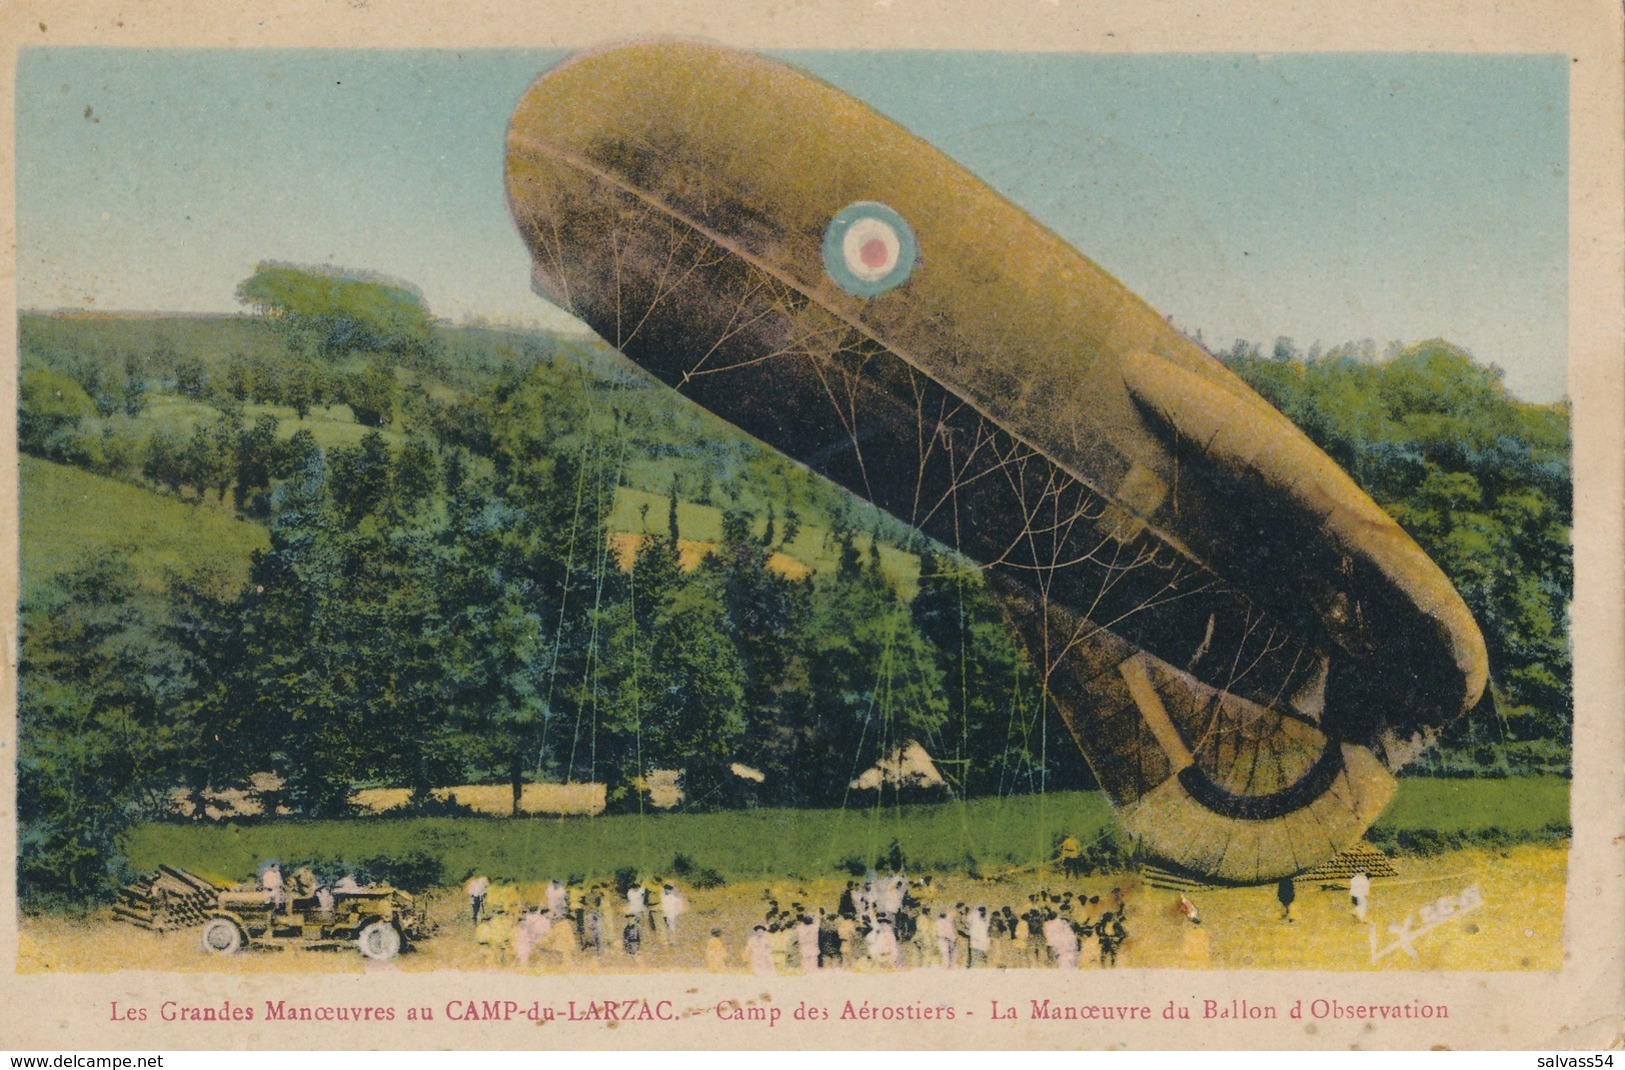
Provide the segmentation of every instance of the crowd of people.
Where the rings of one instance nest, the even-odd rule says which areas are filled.
[[[641,957],[658,949],[663,968],[704,968],[711,971],[747,969],[756,973],[802,973],[828,969],[885,970],[924,968],[1115,968],[1130,941],[1129,906],[1119,887],[1102,896],[1063,886],[1055,892],[1047,885],[1010,903],[970,902],[955,897],[930,875],[870,874],[848,881],[832,902],[816,903],[805,887],[763,890],[759,919],[742,932],[736,910],[728,927],[709,927],[719,912],[700,912],[710,935],[678,940],[691,927],[688,895],[672,880],[622,877],[615,881],[569,884],[555,879],[529,889],[528,899],[518,885],[494,885],[484,874],[470,873],[463,887],[477,942],[523,967],[540,956],[568,969],[583,955],[601,962],[638,964]],[[323,881],[306,865],[285,879],[276,861],[261,865],[256,884],[280,910],[296,896],[313,897],[318,910],[331,915],[336,895],[365,891],[352,874]],[[1183,892],[1170,904],[1168,920],[1178,918],[1178,959],[1191,967],[1208,965],[1208,936],[1195,903]],[[1371,903],[1371,880],[1362,868],[1349,879],[1349,916],[1363,924]],[[1295,923],[1295,881],[1286,878],[1276,884],[1282,923]]]
[[[763,921],[752,928],[746,942],[746,961],[753,972],[805,972],[817,969],[984,968],[1115,966],[1128,935],[1126,906],[1119,889],[1114,888],[1103,906],[1100,897],[1043,888],[1015,904],[949,903],[937,891],[930,876],[911,880],[903,873],[848,882],[833,910],[792,902],[787,910],[767,892]]]
[[[644,952],[646,939],[658,939],[668,948],[675,943],[681,919],[688,909],[686,896],[669,881],[659,881],[651,903],[650,889],[639,880],[619,889],[605,882],[573,888],[556,879],[548,881],[537,903],[525,903],[515,887],[493,887],[485,876],[473,873],[464,885],[478,942],[511,951],[519,965],[526,966],[538,951],[549,952],[568,966],[578,953],[599,956],[621,952],[635,960]]]
[[[1015,903],[951,901],[930,876],[871,875],[848,881],[834,903],[815,904],[803,888],[792,897],[770,890],[763,893],[761,920],[742,935],[712,927],[703,943],[703,967],[715,971],[743,968],[762,974],[837,969],[867,970],[1116,966],[1130,935],[1127,904],[1117,887],[1103,897],[1044,887]],[[477,940],[527,966],[540,951],[567,968],[580,956],[623,956],[635,961],[655,947],[674,951],[689,908],[687,895],[668,879],[568,886],[552,879],[534,902],[525,902],[515,887],[494,888],[484,876],[472,873],[464,886]],[[1199,925],[1192,906],[1188,920]]]

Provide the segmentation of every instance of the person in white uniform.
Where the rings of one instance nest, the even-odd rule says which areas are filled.
[[[810,915],[803,915],[798,919],[795,929],[796,939],[800,956],[800,964],[802,972],[813,972],[819,968],[818,940],[819,931],[817,923]]]
[[[969,966],[987,966],[991,946],[990,929],[990,921],[987,906],[977,906],[969,914],[967,920],[967,940],[969,948]]]
[[[1352,911],[1358,922],[1364,922],[1369,905],[1370,893],[1370,882],[1369,877],[1363,869],[1355,872],[1350,881],[1350,894]]]
[[[661,901],[661,909],[665,924],[665,935],[668,943],[676,937],[679,919],[687,910],[686,897],[672,883],[665,883],[662,888]]]

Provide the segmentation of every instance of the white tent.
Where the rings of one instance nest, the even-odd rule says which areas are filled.
[[[932,758],[918,741],[910,740],[852,781],[851,788],[861,790],[878,790],[882,787],[927,789],[945,787],[945,781]]]

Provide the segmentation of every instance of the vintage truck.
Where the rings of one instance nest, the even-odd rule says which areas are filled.
[[[177,867],[161,866],[153,874],[122,888],[112,909],[117,919],[158,933],[202,926],[202,946],[211,953],[231,954],[249,947],[357,948],[366,958],[381,961],[391,959],[408,943],[428,937],[430,929],[421,900],[390,885],[340,886],[329,894],[291,894],[227,883],[224,879],[199,875]]]
[[[411,894],[388,886],[374,886],[355,891],[334,893],[325,902],[314,895],[289,895],[279,904],[273,892],[257,889],[219,891],[215,908],[202,927],[202,942],[205,949],[215,954],[231,954],[248,947],[357,948],[368,960],[385,961],[394,958],[408,942],[427,936],[428,927],[421,905]]]

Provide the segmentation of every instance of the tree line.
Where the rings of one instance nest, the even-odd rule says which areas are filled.
[[[688,806],[837,806],[853,803],[852,779],[906,741],[921,741],[961,797],[1089,786],[1089,777],[978,574],[957,556],[905,535],[920,564],[918,590],[908,599],[881,567],[879,531],[863,532],[838,492],[802,489],[759,448],[704,433],[659,393],[610,376],[562,376],[539,341],[515,358],[448,349],[399,305],[416,300],[408,288],[296,284],[279,265],[271,286],[243,289],[267,313],[247,357],[209,362],[183,345],[158,345],[142,359],[90,358],[60,337],[25,345],[18,432],[23,448],[183,497],[213,498],[269,532],[242,586],[181,574],[154,591],[114,556],[102,555],[45,586],[21,608],[20,886],[28,897],[92,898],[117,877],[118,837],[133,822],[167,816],[174,793],[245,785],[253,772],[280,773],[284,805],[305,816],[342,815],[358,786],[406,786],[420,812],[434,808],[437,786],[545,780],[604,781],[612,808],[637,809],[650,771],[681,768]],[[1379,356],[1365,346],[1302,354],[1283,340],[1270,355],[1242,342],[1221,357],[1311,435],[1414,534],[1463,592],[1491,645],[1492,708],[1458,723],[1424,770],[1464,775],[1566,770],[1571,716],[1566,610],[1572,585],[1567,406],[1523,404],[1464,352],[1437,341]],[[232,366],[253,363],[259,384],[289,383],[307,365],[332,381],[372,373],[389,417],[353,445],[321,445],[304,426],[289,437],[277,415],[244,416],[244,403],[278,396],[241,387]],[[631,471],[667,478],[665,523],[649,522],[629,568],[612,554],[609,517]],[[216,415],[187,429],[95,430],[96,414],[175,396],[210,400]],[[797,580],[772,565],[818,493],[834,565]],[[721,541],[698,566],[684,567],[678,540],[681,502],[703,497],[723,510]],[[332,310],[360,296],[388,313],[335,325]]]
[[[1267,354],[1257,345],[1237,341],[1221,358],[1302,429],[1416,539],[1457,587],[1484,633],[1491,667],[1491,688],[1484,708],[1451,726],[1443,746],[1420,759],[1418,767],[1429,772],[1502,775],[1529,772],[1568,772],[1573,706],[1569,610],[1573,587],[1570,409],[1567,401],[1532,405],[1507,393],[1499,369],[1477,363],[1468,352],[1439,339],[1380,353],[1369,341],[1301,353],[1290,339],[1280,338]]]
[[[165,432],[150,436],[136,478],[184,497],[212,493],[268,527],[269,548],[255,556],[246,584],[223,594],[215,577],[174,575],[162,590],[145,589],[116,555],[105,554],[58,578],[22,609],[21,886],[32,896],[93,897],[117,876],[118,835],[134,821],[166,818],[175,793],[246,786],[254,772],[277,772],[283,794],[266,802],[308,816],[345,815],[353,790],[370,784],[407,787],[418,812],[435,811],[434,787],[475,782],[519,785],[534,780],[604,781],[614,810],[646,805],[642,782],[653,769],[680,769],[687,806],[831,806],[870,801],[848,787],[856,775],[911,739],[939,758],[955,792],[964,796],[1082,786],[1089,781],[978,576],[961,562],[922,545],[919,592],[907,601],[880,566],[880,539],[860,536],[850,515],[831,529],[836,567],[796,580],[769,565],[793,530],[790,516],[725,509],[721,542],[696,568],[679,561],[676,485],[667,494],[665,531],[644,538],[629,569],[612,556],[608,521],[637,437],[589,391],[540,366],[503,378],[452,422],[456,434],[409,433],[396,445],[374,430],[352,446],[320,446],[306,427],[286,437],[274,415],[247,424],[229,409],[191,433],[212,474],[164,479]]]

